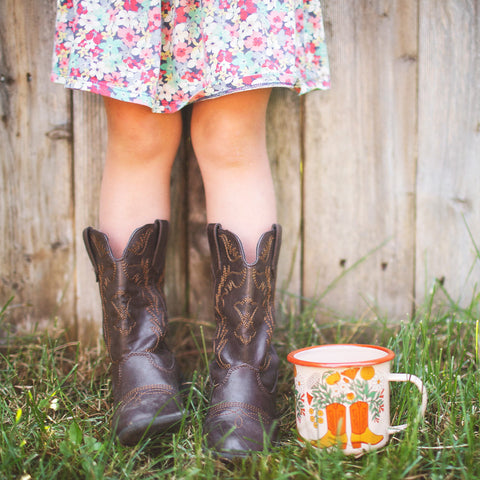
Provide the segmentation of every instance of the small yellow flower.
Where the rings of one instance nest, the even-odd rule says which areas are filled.
[[[15,419],[15,423],[18,424],[20,422],[22,415],[22,410],[23,409],[19,408],[16,413]]]

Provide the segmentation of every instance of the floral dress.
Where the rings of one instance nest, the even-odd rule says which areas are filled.
[[[154,112],[174,112],[192,102],[245,90],[279,86],[291,88],[302,94],[312,90],[329,88],[329,71],[320,0],[57,0],[57,14],[52,79],[70,88],[90,91],[121,100],[149,106]]]

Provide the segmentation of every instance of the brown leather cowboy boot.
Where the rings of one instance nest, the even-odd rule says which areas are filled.
[[[148,224],[134,231],[121,258],[114,258],[106,235],[91,228],[84,229],[84,241],[95,271],[102,301],[104,338],[112,364],[113,392],[115,410],[112,425],[120,442],[125,445],[135,445],[145,434],[150,437],[167,430],[182,418],[182,408],[178,385],[178,375],[175,358],[164,342],[167,326],[166,306],[162,289],[168,228],[168,221],[157,221],[153,224]]]
[[[210,407],[204,425],[208,447],[214,449],[221,457],[232,458],[268,448],[276,436],[277,426],[275,404],[278,363],[278,357],[271,343],[274,326],[274,299],[276,270],[281,238],[281,227],[276,225],[261,237],[257,246],[257,260],[252,264],[247,263],[240,239],[230,231],[222,229],[219,224],[209,224],[208,231],[215,285],[215,298],[214,305],[217,328],[214,346],[215,358],[210,367],[210,375],[213,388]]]

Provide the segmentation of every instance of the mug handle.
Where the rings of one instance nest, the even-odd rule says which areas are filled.
[[[393,381],[402,382],[410,382],[414,384],[418,389],[422,395],[422,403],[420,412],[423,418],[425,414],[427,405],[427,393],[422,381],[416,376],[411,374],[397,373],[390,373],[388,380],[389,382]],[[408,424],[403,424],[396,426],[390,426],[388,431],[389,435],[406,429]]]

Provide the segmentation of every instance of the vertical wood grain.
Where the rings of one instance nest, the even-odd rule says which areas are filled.
[[[480,277],[480,260],[477,256],[466,225],[470,228],[476,243],[480,247],[480,3],[476,0],[449,0],[442,2],[431,0],[421,0],[420,33],[419,99],[419,155],[417,185],[417,244],[416,291],[419,302],[428,294],[436,279],[440,280],[451,297],[465,306],[470,302],[475,286],[478,293]]]
[[[101,180],[106,148],[106,119],[101,96],[84,92],[74,91],[73,96],[74,144],[74,184],[75,208],[74,212],[75,230],[76,286],[76,326],[78,338],[85,344],[94,343],[99,337],[101,332],[102,314],[98,286],[95,280],[94,271],[85,249],[82,237],[82,230],[90,225],[98,229],[98,209]]]
[[[0,2],[0,172],[0,306],[13,294],[15,298],[8,317],[20,329],[36,324],[46,325],[56,317],[67,326],[73,314],[74,254],[72,246],[73,231],[72,212],[73,208],[69,93],[50,83],[49,76],[53,44],[52,39],[55,10],[51,0],[4,1]]]
[[[298,310],[300,297],[302,293],[301,282],[301,258],[302,250],[301,239],[302,203],[301,154],[301,124],[300,99],[296,93],[283,89],[274,89],[270,101],[267,116],[267,138],[268,150],[276,194],[278,218],[278,222],[282,227],[282,246],[279,261],[277,284],[277,301],[282,303],[287,308],[294,308]]]
[[[202,322],[213,322],[213,282],[211,268],[210,254],[206,230],[207,225],[205,195],[201,173],[190,141],[186,151],[188,167],[187,177],[188,211],[188,283],[189,305],[189,316]]]
[[[373,308],[372,315],[385,313],[392,317],[404,315],[411,310],[414,262],[414,201],[416,146],[417,2],[413,0],[403,1],[342,0],[325,2],[325,22],[332,73],[332,89],[328,92],[311,93],[306,99],[304,284],[306,297],[322,299],[322,305],[340,316],[361,315]],[[351,271],[346,271],[366,255],[365,260]],[[330,292],[328,286],[344,275]]]

